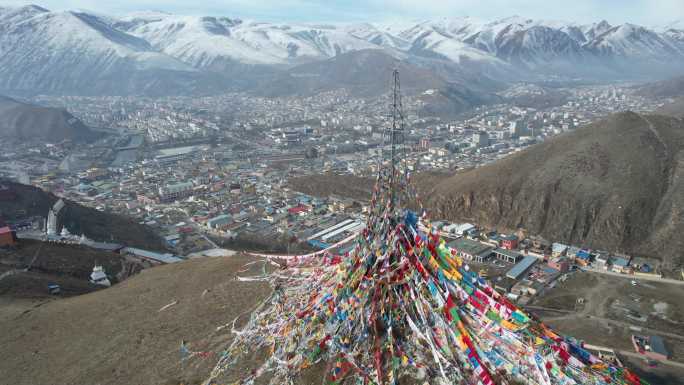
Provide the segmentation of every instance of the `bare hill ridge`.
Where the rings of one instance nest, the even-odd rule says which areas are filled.
[[[469,220],[504,229],[525,229],[534,234],[540,234],[551,239],[619,251],[659,257],[672,266],[682,264],[684,196],[684,122],[675,118],[626,112],[615,115],[570,133],[550,140],[498,162],[455,175],[439,182],[428,195],[427,204],[434,212],[433,216],[456,220]]]
[[[684,260],[684,187],[684,121],[676,118],[656,115],[640,115],[625,111],[567,134],[552,139],[494,163],[448,176],[417,175],[414,180],[432,217],[460,221],[469,221],[506,231],[521,229],[557,241],[660,258],[670,267],[680,266]],[[290,186],[295,190],[314,195],[347,194],[361,200],[366,193],[369,198],[373,181],[365,179],[326,175],[290,179]],[[352,179],[355,188],[347,187]]]
[[[65,200],[66,205],[61,221],[61,225],[66,226],[69,231],[77,235],[83,234],[92,240],[107,242],[116,241],[130,246],[156,250],[163,250],[163,239],[149,227],[138,223],[133,219],[119,215],[102,212]],[[0,181],[2,185],[7,186],[17,197],[13,200],[0,200],[0,217],[9,220],[16,220],[34,216],[41,216],[46,217],[49,210],[59,198],[52,194],[35,187],[12,182]]]
[[[95,265],[103,266],[108,277],[113,284],[118,283],[139,272],[150,264],[117,253],[93,249],[86,246],[61,244],[27,239],[22,239],[15,248],[0,249],[0,274],[10,271],[4,278],[0,278],[0,297],[40,301],[46,298],[56,298],[49,294],[47,288],[49,284],[58,284],[62,288],[59,297],[68,297],[83,294],[104,288],[90,283],[89,279]]]
[[[0,95],[0,137],[11,138],[18,140],[42,140],[50,142],[60,142],[64,140],[70,140],[76,142],[90,142],[101,135],[96,132],[92,131],[79,120],[65,110],[61,109],[42,107],[24,103]]]
[[[423,95],[422,99],[426,102],[433,113],[443,115],[456,114],[472,107],[491,103],[500,102],[501,98],[491,92],[497,87],[497,82],[478,81],[474,79],[462,80],[448,79],[440,74],[437,70],[421,67],[403,58],[396,57],[384,51],[375,49],[366,49],[338,55],[330,59],[300,65],[263,81],[257,92],[273,96],[280,96],[290,94],[311,95],[343,88],[354,95],[362,97],[379,97],[392,81],[388,75],[395,68],[399,70],[405,80],[401,85],[403,92],[409,95],[419,95],[428,90],[432,90],[431,95]]]
[[[667,104],[658,109],[657,113],[664,115],[676,117],[680,118],[684,118],[684,97],[679,97],[681,98],[677,98],[672,102]]]
[[[684,96],[684,76],[678,77],[662,81],[645,84],[637,87],[638,93],[646,97],[659,98],[681,97]]]

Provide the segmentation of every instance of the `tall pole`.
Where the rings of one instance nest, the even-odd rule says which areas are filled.
[[[396,177],[398,157],[398,151],[397,147],[400,141],[399,135],[401,130],[403,130],[403,121],[399,74],[398,69],[393,69],[393,90],[392,113],[391,131],[390,136],[391,141],[390,164],[390,170],[389,183],[391,203],[391,209],[394,210],[397,200],[397,182]]]

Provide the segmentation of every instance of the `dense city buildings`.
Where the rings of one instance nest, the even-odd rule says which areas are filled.
[[[4,176],[41,187],[58,195],[98,209],[127,215],[156,228],[166,236],[170,246],[181,255],[216,246],[213,240],[232,239],[238,236],[276,243],[288,239],[305,240],[313,247],[333,244],[359,228],[355,220],[363,213],[364,203],[337,197],[317,199],[290,190],[286,183],[292,176],[326,173],[372,176],[377,172],[377,154],[383,146],[383,131],[390,123],[387,115],[388,95],[373,99],[358,98],[340,90],[309,97],[288,96],[268,98],[239,93],[193,98],[40,96],[31,101],[50,106],[64,107],[93,128],[110,133],[97,142],[85,145],[65,141],[58,143],[20,143],[0,156]],[[425,112],[425,101],[419,96],[404,98],[406,124],[404,157],[413,172],[435,170],[453,172],[486,164],[616,111],[627,110],[643,111],[654,109],[657,105],[635,94],[629,87],[607,86],[583,86],[561,90],[566,100],[549,107],[520,107],[514,102],[482,106],[456,117],[432,115]],[[343,221],[351,221],[328,237],[310,237]],[[518,247],[517,237],[504,236],[501,248],[512,250]],[[530,91],[525,84],[512,87],[517,96]],[[47,217],[48,232],[54,235],[56,218]]]

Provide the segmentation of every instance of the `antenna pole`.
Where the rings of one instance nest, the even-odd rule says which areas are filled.
[[[391,129],[390,138],[391,142],[389,188],[390,188],[391,207],[392,211],[397,203],[397,188],[398,190],[396,174],[398,167],[398,150],[397,146],[404,140],[400,135],[403,134],[403,120],[399,74],[398,69],[393,69],[393,92]]]

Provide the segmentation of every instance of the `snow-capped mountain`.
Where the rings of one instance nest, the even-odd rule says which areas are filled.
[[[677,20],[669,23],[661,30],[684,30],[684,19],[680,20]]]
[[[0,9],[0,89],[72,92],[112,90],[112,85],[118,83],[123,93],[131,90],[124,86],[132,79],[143,80],[140,75],[144,73],[150,75],[149,80],[160,86],[159,73],[173,73],[190,74],[197,73],[196,69],[173,57],[158,52],[145,40],[110,27],[107,22],[91,14],[71,11],[51,12],[36,6]]]
[[[681,20],[670,23],[659,30],[670,39],[678,43],[680,47],[684,47],[684,20]]]
[[[217,68],[218,63],[236,63],[256,65],[290,65],[329,58],[342,53],[376,47],[373,43],[356,36],[347,29],[332,25],[315,26],[272,24],[226,18],[156,14],[154,15],[133,15],[122,19],[115,26],[150,42],[154,47],[167,54],[199,68]]]
[[[659,60],[667,60],[670,58],[682,57],[684,53],[676,42],[666,35],[659,34],[643,27],[631,24],[624,24],[609,29],[585,45],[587,49],[600,55],[615,56],[627,58],[645,58]]]
[[[412,22],[341,24],[267,23],[230,17],[181,16],[158,12],[143,12],[121,17],[115,17],[80,11],[52,12],[37,5],[17,8],[0,8],[0,89],[39,92],[138,92],[175,90],[205,92],[232,86],[244,89],[255,86],[254,77],[262,78],[303,64],[324,61],[342,54],[373,49],[438,73],[440,77],[450,81],[529,80],[548,75],[599,79],[614,77],[663,77],[683,72],[681,64],[684,60],[684,29],[681,22],[671,23],[662,28],[651,29],[631,24],[611,25],[605,21],[584,25],[559,21],[534,20],[516,16],[492,21],[466,17]]]

